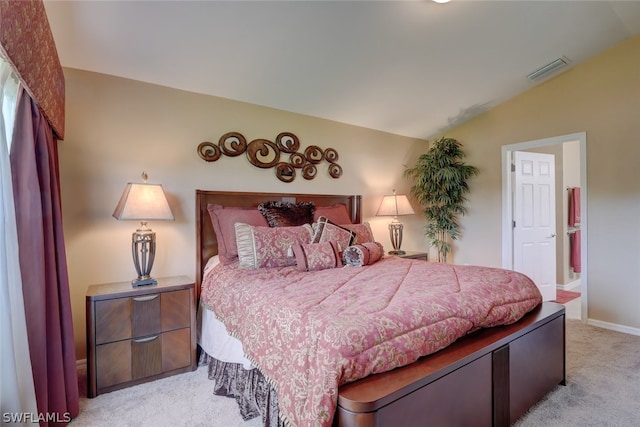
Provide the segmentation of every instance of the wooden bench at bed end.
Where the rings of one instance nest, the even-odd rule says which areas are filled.
[[[566,385],[565,340],[565,307],[556,303],[544,302],[515,324],[480,330],[461,339],[449,347],[407,366],[388,372],[374,375],[340,387],[337,410],[334,424],[343,427],[373,427],[399,425],[439,425],[509,426],[559,384]]]

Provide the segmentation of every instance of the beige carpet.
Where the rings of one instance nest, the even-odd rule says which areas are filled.
[[[261,426],[260,418],[244,422],[241,417],[234,399],[212,395],[212,382],[208,379],[206,366],[201,366],[196,371],[166,378],[100,395],[92,399],[86,398],[86,385],[81,382],[80,413],[69,425],[73,427],[138,427],[143,426],[172,427],[183,426],[256,427]],[[79,371],[79,381],[86,378],[85,372]]]
[[[640,426],[640,337],[586,325],[577,320],[568,319],[566,323],[567,369],[567,386],[559,386],[515,424],[518,427],[580,427],[584,426],[603,427],[632,427]]]
[[[534,408],[516,423],[516,427],[607,427],[640,426],[640,337],[611,331],[586,325],[577,320],[567,320],[567,386],[559,386]],[[101,395],[93,399],[82,397],[80,402],[81,414],[69,424],[73,427],[86,426],[96,427],[101,426],[184,426],[257,427],[261,425],[259,418],[244,423],[240,416],[234,400],[211,395],[211,382],[207,377],[207,367],[201,367],[194,372],[175,376]],[[82,382],[81,388],[84,392],[86,388]],[[416,419],[416,427],[421,425]]]

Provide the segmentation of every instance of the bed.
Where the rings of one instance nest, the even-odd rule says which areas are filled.
[[[264,425],[317,425],[368,426],[403,425],[459,425],[510,425],[557,385],[565,383],[564,307],[534,298],[527,286],[511,283],[525,279],[516,273],[498,269],[481,268],[487,275],[506,279],[499,279],[509,293],[495,298],[509,300],[498,308],[492,306],[484,310],[480,323],[468,323],[448,314],[429,323],[440,326],[434,338],[421,339],[423,327],[408,326],[408,330],[397,334],[408,342],[418,343],[418,350],[407,345],[402,352],[381,343],[359,345],[368,351],[350,352],[339,374],[326,369],[331,363],[319,364],[329,352],[322,346],[332,346],[331,321],[355,308],[340,304],[352,297],[345,289],[354,289],[351,280],[374,283],[365,273],[389,277],[417,274],[421,277],[457,276],[467,296],[436,306],[451,305],[476,319],[475,308],[467,304],[471,282],[489,280],[477,277],[477,268],[387,257],[363,268],[322,269],[311,274],[301,272],[300,265],[250,270],[214,267],[221,253],[221,244],[212,225],[211,206],[255,209],[262,202],[312,203],[323,214],[342,204],[351,224],[361,224],[361,200],[359,196],[224,192],[196,190],[197,263],[196,279],[199,290],[203,285],[199,308],[201,361],[209,364],[210,377],[215,380],[215,393],[235,397],[245,419],[261,415]],[[267,280],[275,280],[269,291],[276,293],[263,298],[281,298],[282,312],[257,304],[264,296],[250,293],[236,296]],[[365,317],[377,311],[376,304],[402,301],[399,295],[391,294],[358,303],[356,314],[371,323],[377,323],[377,317]],[[312,277],[310,297],[292,293],[290,284],[280,279],[280,269],[300,286],[305,286],[302,277]],[[350,277],[334,287],[344,293],[336,297],[327,292],[338,272]],[[374,326],[388,334],[387,323],[404,322],[387,313],[384,322]],[[213,344],[205,337],[216,329],[225,337]],[[324,303],[322,313],[328,313],[329,319],[315,318],[315,306]],[[294,304],[311,304],[299,313],[292,314]],[[292,377],[279,377],[282,366],[288,366]],[[418,295],[413,288],[402,285],[404,295]],[[349,343],[363,343],[357,332],[353,332]],[[219,288],[225,280],[240,288]],[[318,324],[302,324],[302,318],[310,318]],[[245,279],[246,274],[265,274],[271,277],[253,276]],[[461,333],[453,332],[460,324],[466,328]]]

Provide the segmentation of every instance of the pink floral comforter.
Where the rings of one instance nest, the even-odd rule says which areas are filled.
[[[366,267],[347,267],[311,272],[301,272],[292,267],[249,270],[239,269],[237,264],[215,267],[203,280],[202,302],[213,308],[230,333],[242,341],[245,353],[260,369],[278,393],[280,415],[288,424],[298,426],[331,426],[336,406],[339,385],[414,362],[420,357],[438,351],[468,333],[480,328],[513,323],[541,302],[541,295],[532,281],[524,275],[512,271],[486,267],[460,266],[389,257]]]

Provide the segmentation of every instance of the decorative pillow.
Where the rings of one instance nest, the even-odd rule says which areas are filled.
[[[360,224],[344,224],[341,226],[355,233],[356,236],[354,240],[353,244],[360,244],[372,242],[376,242],[375,241],[372,230],[368,221]]]
[[[312,235],[312,227],[308,224],[292,227],[280,227],[274,228],[266,226],[255,226],[236,222],[235,228],[239,262],[240,267],[249,269],[281,267],[295,265],[296,261],[290,251],[295,244],[305,244],[310,243]]]
[[[317,221],[320,217],[324,217],[335,224],[352,224],[351,218],[348,212],[346,205],[341,203],[337,203],[333,205],[321,207],[317,205],[314,216],[314,221]]]
[[[381,259],[384,255],[384,250],[382,244],[378,242],[366,242],[368,243],[350,246],[343,251],[343,261],[345,265],[352,266],[363,266],[372,264]]]
[[[297,265],[297,269],[301,271],[316,271],[325,269],[341,267],[342,262],[336,242],[325,242],[321,243],[299,244],[293,245],[293,251]]]
[[[341,251],[353,244],[356,234],[348,229],[333,223],[324,217],[320,217],[317,221],[312,242],[315,243],[320,243],[324,242],[335,241],[338,245],[339,250]]]
[[[261,203],[258,207],[259,212],[263,215],[270,227],[299,226],[305,224],[312,224],[314,218],[315,204],[311,202],[304,202],[294,203],[275,201]]]
[[[219,260],[223,264],[227,264],[236,260],[238,256],[238,251],[236,243],[236,237],[234,224],[237,222],[259,226],[268,226],[267,222],[260,212],[255,208],[225,207],[215,204],[209,204],[207,207],[217,239]]]

